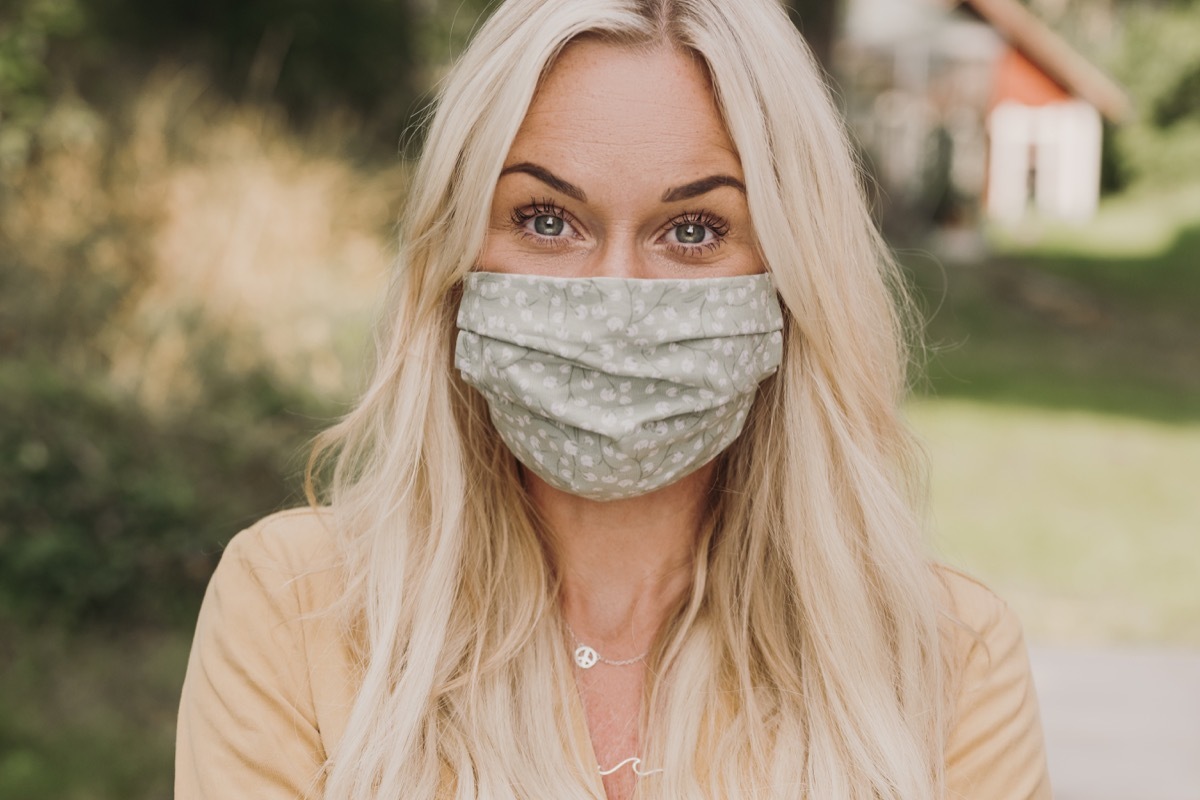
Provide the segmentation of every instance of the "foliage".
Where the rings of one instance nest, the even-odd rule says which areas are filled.
[[[1161,127],[1167,127],[1189,117],[1200,117],[1200,56],[1195,63],[1181,71],[1174,81],[1170,89],[1157,99],[1154,105],[1154,122]]]
[[[393,132],[402,126],[416,91],[415,37],[420,31],[421,17],[413,3],[399,0],[178,0],[167,4],[157,0],[93,0],[89,5],[91,27],[108,46],[141,53],[152,59],[181,53],[206,66],[229,95],[278,99],[299,121],[309,121],[333,107],[348,106],[375,125]]]
[[[23,0],[5,4],[0,21],[0,96],[8,107],[16,97],[27,94],[46,94],[49,88],[46,59],[51,41],[77,36],[84,27],[82,8],[73,0]]]
[[[193,286],[168,292],[170,271],[163,258],[183,262],[163,246],[163,230],[171,232],[168,204],[191,222],[206,217],[200,202],[179,206],[177,184],[195,188],[194,166],[164,156],[179,146],[164,139],[155,101],[143,121],[101,121],[78,104],[57,107],[35,131],[39,159],[11,173],[0,193],[0,442],[0,620],[69,626],[190,619],[224,540],[256,518],[297,499],[296,455],[329,412],[296,377],[285,378],[258,345],[208,311]],[[212,235],[202,228],[176,246],[203,253]],[[260,163],[242,156],[237,166],[264,174]],[[177,345],[183,350],[168,359],[157,355]],[[302,203],[312,192],[290,188]],[[229,186],[217,201],[228,202]]]
[[[1135,118],[1118,129],[1117,150],[1134,185],[1170,187],[1200,180],[1200,56],[1194,44],[1200,40],[1200,3],[1181,3],[1171,4],[1130,4],[1122,11],[1121,46],[1111,65],[1115,75],[1134,99],[1137,110]]]
[[[0,623],[0,797],[24,800],[163,800],[171,797],[175,713],[190,637],[186,631],[131,630],[67,633],[53,627],[20,630]]]
[[[1136,202],[1109,201],[1093,224],[1083,228],[1064,225],[1047,229],[1037,222],[1014,232],[995,232],[993,238],[1000,252],[983,264],[943,265],[919,251],[901,254],[930,318],[927,333],[930,351],[925,389],[936,396],[971,399],[990,403],[1119,414],[1174,423],[1200,422],[1200,372],[1195,367],[1200,335],[1193,310],[1200,301],[1200,274],[1193,268],[1200,241],[1200,192],[1163,196],[1156,205],[1144,196]],[[1193,215],[1171,221],[1170,205],[1194,209]],[[1158,231],[1146,222],[1155,217],[1167,220]]]
[[[312,430],[312,401],[279,385],[264,369],[248,375],[231,373],[223,364],[224,343],[215,339],[193,353],[208,386],[201,405],[186,414],[152,415],[132,397],[115,389],[100,369],[72,367],[68,348],[57,347],[60,358],[39,352],[7,353],[0,371],[0,450],[13,456],[0,462],[0,616],[29,622],[65,624],[181,620],[190,618],[224,540],[257,517],[295,499],[295,456]]]
[[[205,373],[213,381],[207,408],[184,419],[158,420],[106,385],[102,376],[76,372],[40,359],[9,359],[0,370],[0,450],[14,455],[0,463],[0,610],[4,616],[35,622],[158,621],[188,618],[225,540],[238,528],[287,501],[296,469],[289,462],[311,427],[295,414],[303,404],[281,392],[266,375],[234,377],[221,373],[218,348],[212,350]],[[266,425],[271,435],[253,434]]]
[[[78,0],[11,0],[0,6],[0,176],[8,164],[24,161],[29,147],[28,132],[44,112],[54,91],[52,71],[48,63],[49,51],[54,43],[79,37],[84,28],[84,16]]]
[[[72,92],[105,109],[156,66],[166,63],[203,71],[226,99],[281,105],[294,125],[314,126],[331,114],[350,112],[358,121],[355,139],[394,152],[399,135],[413,115],[418,98],[428,89],[429,77],[421,60],[430,37],[439,31],[446,9],[436,10],[436,5],[404,0],[188,0],[166,3],[155,0],[8,0],[0,6],[0,112],[4,133],[0,140],[0,156],[10,164],[23,162],[30,154],[29,130],[57,97]]]

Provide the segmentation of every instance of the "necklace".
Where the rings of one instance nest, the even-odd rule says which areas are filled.
[[[594,648],[583,643],[568,622],[564,618],[563,622],[576,645],[573,654],[575,663],[582,669],[590,669],[598,663],[602,663],[611,666],[627,666],[639,662],[644,661],[649,651],[644,652],[632,658],[621,660],[613,660],[602,657]],[[629,761],[628,759],[612,769],[615,770]],[[635,773],[637,768],[635,764]]]
[[[600,776],[607,776],[616,772],[627,764],[631,764],[631,768],[637,777],[645,777],[664,772],[662,768],[646,770],[641,769],[641,758],[636,756],[631,756],[612,767],[606,770],[598,766]]]
[[[644,660],[648,654],[648,650],[632,658],[621,660],[615,660],[604,658],[593,648],[583,643],[568,622],[563,618],[564,624],[575,643],[574,658],[576,665],[585,670],[590,669],[597,663],[602,663],[612,666],[627,666]],[[636,777],[640,778],[650,776],[664,772],[662,768],[643,770],[641,757],[631,756],[606,769],[598,764],[597,769],[600,776],[605,777],[612,775],[629,764]]]

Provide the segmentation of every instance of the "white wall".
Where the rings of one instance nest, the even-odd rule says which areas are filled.
[[[1016,222],[1027,214],[1031,201],[1039,214],[1052,218],[1073,221],[1087,221],[1097,209],[1100,187],[1102,125],[1098,110],[1083,101],[1075,100],[1045,106],[1033,107],[1004,102],[991,112],[988,122],[990,140],[987,210],[990,216],[1004,222]]]

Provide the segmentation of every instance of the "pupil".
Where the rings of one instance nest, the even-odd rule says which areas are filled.
[[[677,228],[677,240],[682,243],[691,244],[698,244],[704,241],[706,228],[704,226],[692,223],[682,225]]]
[[[535,230],[539,235],[550,236],[557,236],[562,232],[563,226],[563,219],[549,215],[538,215],[534,221],[534,226]]]

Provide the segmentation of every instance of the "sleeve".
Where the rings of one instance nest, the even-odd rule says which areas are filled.
[[[1021,628],[1016,616],[1002,601],[986,591],[985,624],[965,635],[970,642],[962,666],[955,716],[947,747],[946,796],[954,800],[1049,800],[1052,796],[1046,762],[1043,737],[1030,666]]]
[[[199,616],[184,683],[177,727],[175,794],[177,800],[221,800],[244,797],[259,800],[292,800],[317,797],[324,756],[309,684],[300,607],[293,581],[281,558],[267,552],[260,529],[253,528],[236,536],[227,548],[209,584]]]

